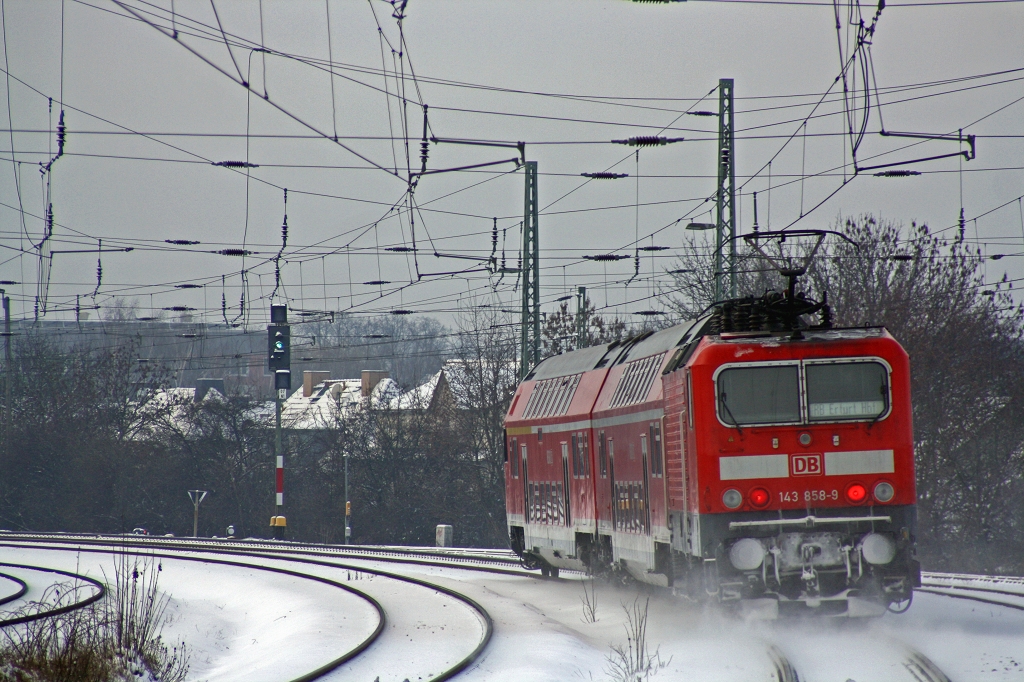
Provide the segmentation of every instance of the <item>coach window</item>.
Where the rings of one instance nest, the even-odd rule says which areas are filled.
[[[602,430],[599,434],[599,441],[598,445],[599,451],[599,460],[600,474],[602,478],[606,478],[608,474],[607,442],[606,441],[605,434]]]
[[[654,422],[649,424],[649,437],[651,445],[651,474],[658,477],[663,476],[661,432],[659,423]]]
[[[582,474],[581,469],[579,451],[579,442],[577,434],[573,433],[571,436],[572,454],[572,464],[573,476],[578,478]],[[564,444],[563,446],[563,453],[564,451]]]
[[[583,476],[589,478],[591,474],[590,465],[589,436],[588,432],[581,433],[582,443]]]
[[[831,421],[876,419],[887,413],[889,400],[888,369],[879,362],[864,361],[860,362],[825,363],[806,363],[805,368],[809,420],[814,421]]]
[[[799,383],[799,367],[794,365],[760,365],[725,368],[718,374],[717,383],[718,416],[723,423],[729,425],[739,425],[785,423],[796,423],[801,421]]]

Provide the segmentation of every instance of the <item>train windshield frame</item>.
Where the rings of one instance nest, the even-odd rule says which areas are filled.
[[[879,357],[844,357],[781,362],[729,363],[717,369],[713,377],[717,417],[722,425],[729,427],[776,425],[797,425],[884,420],[891,412],[891,367]]]
[[[804,363],[808,421],[813,423],[826,422],[876,420],[887,414],[890,406],[889,369],[880,362],[872,360],[843,360]]]
[[[774,364],[760,363],[750,363],[745,365],[724,367],[718,374],[716,381],[719,419],[728,426],[771,424],[796,424],[802,421],[800,378],[799,363]]]

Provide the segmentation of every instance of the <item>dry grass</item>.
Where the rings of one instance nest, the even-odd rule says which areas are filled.
[[[651,653],[647,639],[647,628],[649,597],[641,605],[639,595],[630,606],[622,605],[627,617],[626,629],[627,641],[626,646],[618,645],[612,647],[612,652],[607,658],[607,672],[614,682],[645,682],[658,672],[668,666],[671,660],[662,661],[658,647]]]
[[[180,682],[188,673],[188,656],[184,643],[168,649],[160,635],[165,620],[168,597],[158,591],[159,575],[163,567],[153,559],[118,552],[115,556],[114,580],[109,583],[106,597],[86,607],[0,630],[0,682],[123,682],[140,680],[146,682]],[[63,583],[49,587],[39,600],[22,606],[17,615],[29,615],[48,611],[83,600],[92,588],[89,584]]]
[[[587,623],[596,623],[597,619],[596,612],[597,607],[596,588],[593,578],[582,581],[583,594],[580,598],[583,608],[583,621]]]

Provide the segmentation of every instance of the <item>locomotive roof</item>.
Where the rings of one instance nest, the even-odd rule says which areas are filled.
[[[665,352],[679,345],[685,339],[689,339],[693,329],[703,322],[705,318],[690,320],[656,332],[643,334],[625,341],[599,345],[577,350],[546,358],[525,378],[529,380],[541,380],[573,375],[613,364],[620,364],[628,359],[637,359]]]

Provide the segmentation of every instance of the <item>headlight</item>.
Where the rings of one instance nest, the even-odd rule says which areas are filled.
[[[722,500],[724,505],[725,506],[730,509],[736,509],[742,504],[743,500],[742,494],[737,489],[728,489],[723,494]]]
[[[764,548],[760,542],[751,538],[743,538],[734,543],[730,549],[729,553],[729,557],[732,564],[737,570],[746,571],[753,570],[759,567],[764,559],[765,553]]]
[[[891,562],[895,556],[896,550],[895,544],[890,536],[877,533],[870,533],[861,540],[861,549],[864,559],[872,564],[879,565],[887,564]]]
[[[874,496],[876,500],[883,503],[888,502],[893,499],[895,493],[894,488],[890,483],[884,481],[877,484],[874,489]]]

